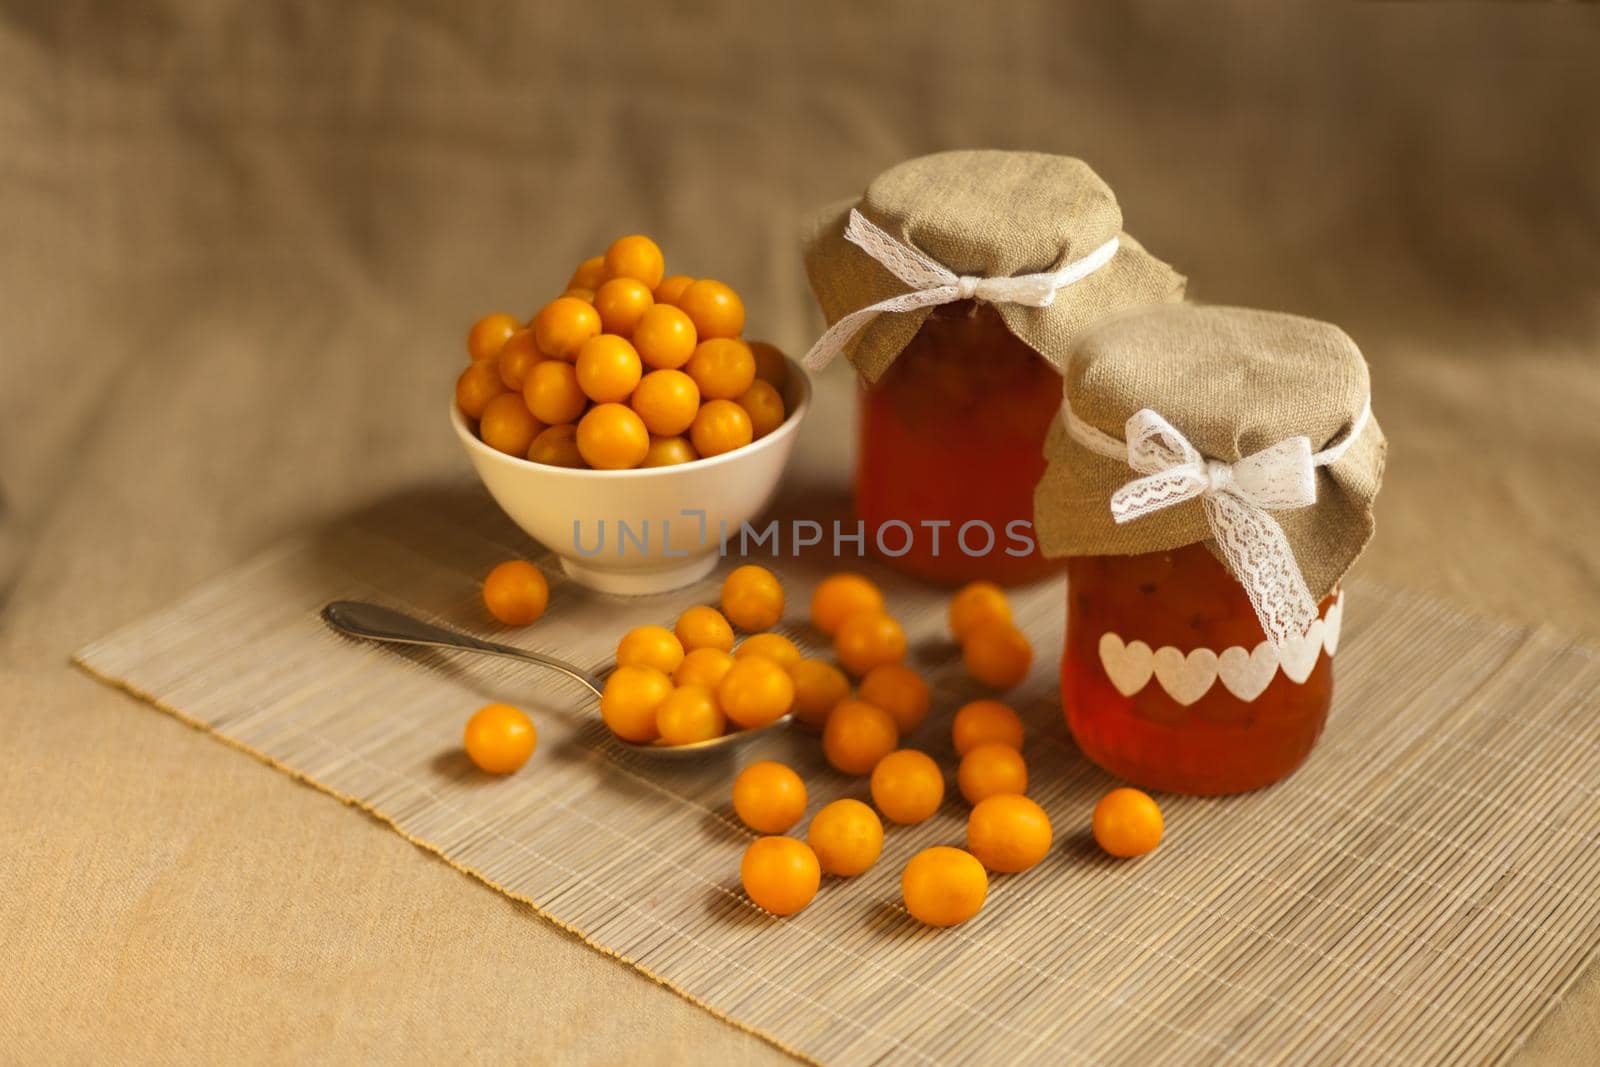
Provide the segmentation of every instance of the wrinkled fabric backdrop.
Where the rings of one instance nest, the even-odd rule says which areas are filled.
[[[1341,322],[1366,350],[1393,459],[1364,576],[1446,595],[1470,609],[1556,624],[1600,641],[1600,9],[1567,5],[962,4],[748,3],[469,4],[212,2],[99,4],[0,3],[0,844],[0,1060],[352,1060],[781,1061],[785,1058],[419,852],[376,823],[70,670],[68,652],[288,535],[314,529],[402,488],[466,471],[443,414],[468,322],[491,309],[531,313],[584,257],[625,231],[655,234],[676,268],[728,278],[746,295],[752,330],[798,352],[820,331],[796,250],[801,218],[903,157],[950,147],[1032,148],[1081,155],[1119,192],[1129,230],[1190,277],[1193,298],[1278,308]],[[841,492],[849,458],[850,382],[842,365],[823,377],[793,482]],[[1600,976],[1587,975],[1523,1052],[1525,1063],[1589,1063],[1600,1038]]]

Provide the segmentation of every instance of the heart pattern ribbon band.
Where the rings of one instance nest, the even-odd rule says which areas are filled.
[[[1116,632],[1103,632],[1098,643],[1099,660],[1108,680],[1125,698],[1135,696],[1153,680],[1179,705],[1187,707],[1202,699],[1218,682],[1235,698],[1248,704],[1260,696],[1280,673],[1297,686],[1305,684],[1323,653],[1331,660],[1338,648],[1344,605],[1342,591],[1321,618],[1315,621],[1306,634],[1277,649],[1265,640],[1250,648],[1234,645],[1219,651],[1205,646],[1185,651],[1173,646],[1152,647],[1141,639],[1126,640]]]

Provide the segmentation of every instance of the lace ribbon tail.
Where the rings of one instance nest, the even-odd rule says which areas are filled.
[[[801,360],[802,366],[811,371],[820,371],[826,368],[852,338],[883,310],[880,305],[872,305],[848,314],[840,319],[821,335]]]
[[[918,290],[888,298],[843,316],[823,334],[800,361],[810,371],[819,371],[827,367],[853,337],[878,315],[885,312],[902,312],[949,302],[954,299],[957,291],[955,285],[942,285],[934,288]]]
[[[1202,495],[1206,482],[1198,472],[1181,467],[1157,472],[1131,481],[1114,492],[1110,500],[1110,510],[1114,522],[1119,525]]]
[[[1231,493],[1219,493],[1203,497],[1207,516],[1222,554],[1249,597],[1265,635],[1275,649],[1304,636],[1318,616],[1316,607],[1283,529],[1269,514]]]
[[[922,290],[955,283],[956,275],[918,249],[904,244],[861,214],[858,209],[852,209],[844,236],[912,290]]]

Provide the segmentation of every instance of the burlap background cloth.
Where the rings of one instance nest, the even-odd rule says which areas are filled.
[[[910,4],[869,17],[851,5],[540,7],[540,13],[241,3],[95,7],[11,4],[0,33],[0,580],[6,592],[0,647],[0,900],[0,1055],[9,1060],[534,1059],[592,1062],[783,1058],[315,793],[69,670],[67,653],[292,533],[324,529],[363,505],[464,466],[439,414],[469,318],[499,304],[530,307],[584,254],[631,227],[654,231],[679,263],[740,282],[761,332],[798,351],[818,330],[794,246],[798,219],[901,157],[956,145],[1031,147],[1083,155],[1116,189],[1135,233],[1190,277],[1196,298],[1282,308],[1342,323],[1368,354],[1393,457],[1365,578],[1441,593],[1468,607],[1600,636],[1600,435],[1600,145],[1590,134],[1600,113],[1600,13],[1590,9],[1375,5],[1319,12],[1187,7],[1180,21],[1134,5],[940,10],[918,29]],[[1533,1036],[1522,1062],[1586,1064],[1600,1040],[1600,976],[1590,973]],[[794,494],[837,494],[848,445],[819,412],[849,399],[844,366],[828,377],[795,469]]]

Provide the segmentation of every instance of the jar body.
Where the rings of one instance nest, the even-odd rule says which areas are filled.
[[[1146,788],[1198,795],[1238,793],[1266,786],[1288,775],[1307,757],[1322,730],[1332,698],[1331,648],[1336,648],[1342,611],[1335,592],[1319,606],[1324,620],[1299,644],[1276,654],[1268,644],[1245,591],[1203,544],[1193,544],[1170,552],[1073,558],[1069,562],[1066,642],[1062,666],[1062,700],[1069,727],[1084,754],[1111,773]]]
[[[954,584],[980,579],[1015,585],[1058,571],[1062,562],[1041,556],[1032,531],[1033,489],[1044,471],[1043,441],[1061,404],[1062,379],[1050,364],[1009,331],[992,306],[963,302],[936,307],[874,388],[862,388],[859,444],[854,493],[857,516],[864,522],[868,541],[891,566],[936,582]]]

